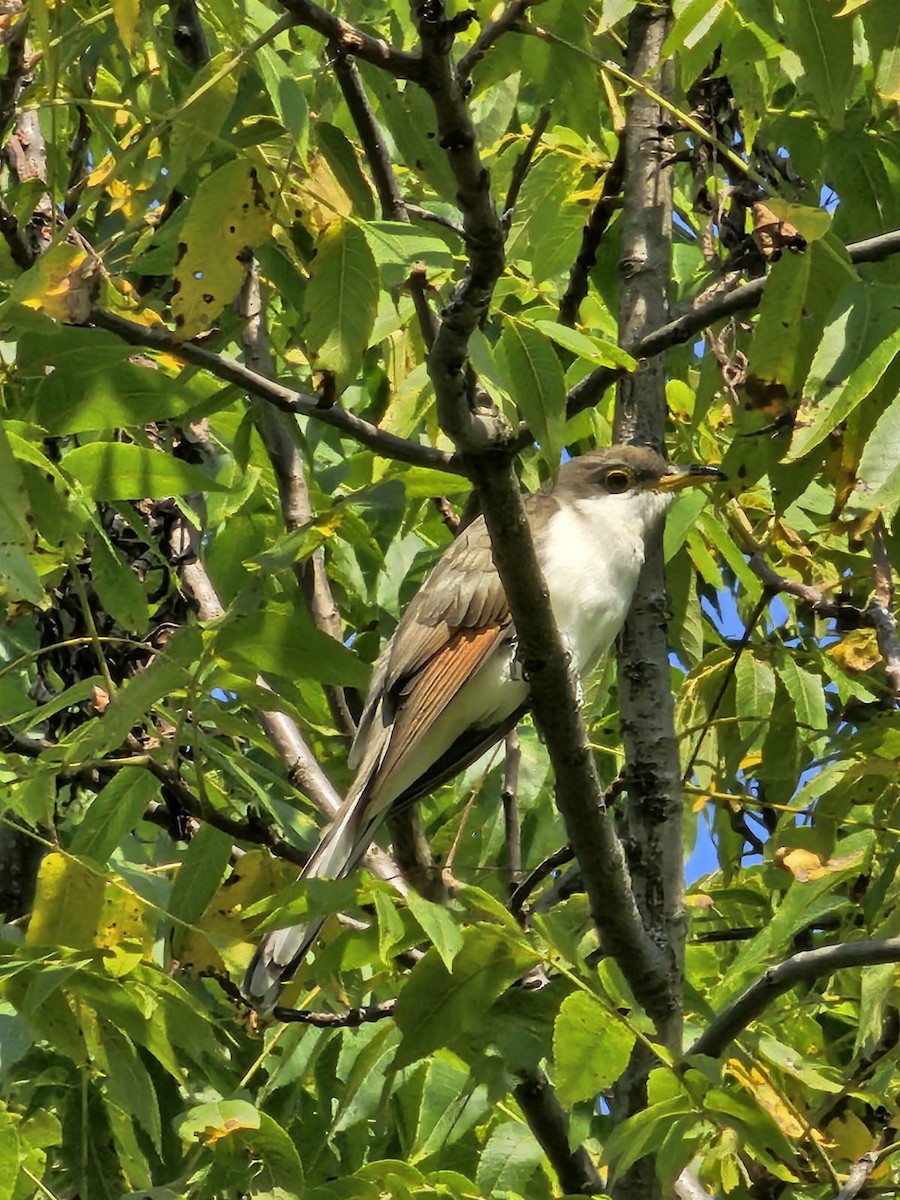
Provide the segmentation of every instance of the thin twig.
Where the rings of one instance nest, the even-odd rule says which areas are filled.
[[[329,48],[333,69],[359,137],[378,197],[383,219],[410,223],[410,210],[402,195],[395,175],[390,153],[381,130],[376,120],[359,71],[353,60],[335,41],[330,41]],[[429,351],[433,343],[438,329],[438,319],[428,303],[427,279],[422,272],[412,271],[409,280],[409,286],[423,339]]]
[[[506,199],[503,209],[503,219],[508,228],[518,201],[519,194],[529,171],[537,148],[549,123],[551,112],[551,104],[545,104],[541,109],[525,147],[519,155],[514,166]]]
[[[524,913],[525,903],[537,886],[555,870],[559,867],[575,859],[575,853],[571,846],[567,844],[555,851],[539,863],[513,892],[510,897],[508,907],[511,913],[518,917]]]
[[[474,68],[487,52],[505,33],[518,30],[519,24],[529,7],[539,0],[511,0],[500,15],[483,26],[474,43],[461,57],[456,68],[458,77],[462,80],[468,79]]]
[[[275,1019],[284,1023],[300,1023],[321,1028],[357,1028],[362,1025],[392,1018],[397,1002],[395,998],[386,1001],[348,1009],[338,1013],[331,1013],[313,1010],[305,1010],[276,1006],[271,1013]]]
[[[461,226],[452,220],[430,210],[422,207],[409,201],[405,201],[406,210],[410,216],[428,222],[437,224],[461,238],[465,239],[465,231]]]
[[[559,305],[559,323],[573,327],[577,322],[581,304],[587,295],[590,273],[596,265],[598,250],[613,215],[619,205],[624,173],[625,156],[624,151],[624,139],[620,137],[616,156],[604,177],[602,191],[583,229],[580,249],[571,269],[567,286]]]
[[[707,734],[715,719],[728,687],[735,673],[740,657],[749,644],[757,623],[770,600],[770,595],[765,588],[745,627],[741,638],[733,654],[720,686],[713,701],[696,741],[692,752],[682,774],[682,784],[686,784],[690,779],[701,748]]]

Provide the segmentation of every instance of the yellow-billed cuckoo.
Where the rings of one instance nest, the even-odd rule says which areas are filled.
[[[391,807],[414,801],[474,761],[513,727],[528,708],[529,689],[517,662],[515,627],[492,559],[490,540],[482,517],[459,534],[410,603],[376,665],[349,761],[357,773],[346,799],[303,871],[303,877],[342,878],[354,870]],[[524,497],[527,516],[557,624],[580,675],[611,647],[627,615],[645,556],[645,547],[682,487],[724,476],[714,466],[670,466],[651,448],[621,445],[595,451],[563,464],[552,488]],[[261,1013],[273,1008],[282,984],[292,975],[322,927],[322,920],[265,933],[243,981],[242,994]]]

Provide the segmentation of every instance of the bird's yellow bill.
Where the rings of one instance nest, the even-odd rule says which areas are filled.
[[[650,486],[656,490],[670,492],[679,491],[687,487],[693,486],[714,480],[723,480],[727,478],[719,468],[700,464],[692,464],[688,466],[670,466],[665,474],[655,483]]]

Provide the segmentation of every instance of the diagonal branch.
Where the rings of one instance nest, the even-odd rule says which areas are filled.
[[[510,0],[499,16],[484,25],[473,44],[460,58],[456,69],[459,80],[467,80],[475,67],[484,57],[489,50],[505,33],[516,30],[530,6],[540,0]]]
[[[672,347],[687,342],[713,324],[738,312],[755,308],[761,301],[768,277],[762,276],[694,307],[675,319],[660,325],[632,343],[625,343],[625,349],[637,359],[649,359]],[[567,399],[567,416],[571,417],[597,403],[608,387],[626,373],[620,368],[599,367],[569,391]],[[893,230],[871,238],[847,244],[846,249],[851,260],[855,265],[878,262],[900,252],[900,230]]]
[[[572,1150],[569,1119],[540,1066],[520,1074],[520,1081],[514,1089],[514,1094],[532,1131],[555,1171],[560,1187],[565,1194],[578,1195],[595,1195],[603,1190],[603,1183],[590,1156],[582,1145]]]
[[[833,945],[797,953],[775,967],[770,968],[717,1016],[685,1054],[686,1059],[696,1056],[719,1058],[731,1043],[779,997],[797,984],[832,974],[836,970],[900,962],[900,937]]]
[[[91,324],[116,334],[129,344],[162,351],[206,370],[215,377],[224,380],[288,413],[310,417],[335,428],[380,455],[413,465],[425,466],[455,474],[467,474],[459,457],[396,436],[337,406],[322,407],[316,397],[294,390],[265,377],[227,356],[210,351],[186,341],[180,341],[165,329],[145,326],[96,307],[91,313]]]

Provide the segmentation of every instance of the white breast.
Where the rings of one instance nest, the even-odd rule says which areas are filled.
[[[547,584],[556,621],[573,654],[579,674],[590,667],[613,643],[625,620],[644,560],[645,522],[635,518],[633,505],[617,505],[615,497],[605,496],[601,505],[589,498],[561,508],[552,516],[539,546],[540,561]],[[658,516],[662,517],[668,503],[662,502]],[[650,516],[655,521],[657,514],[651,511]]]

